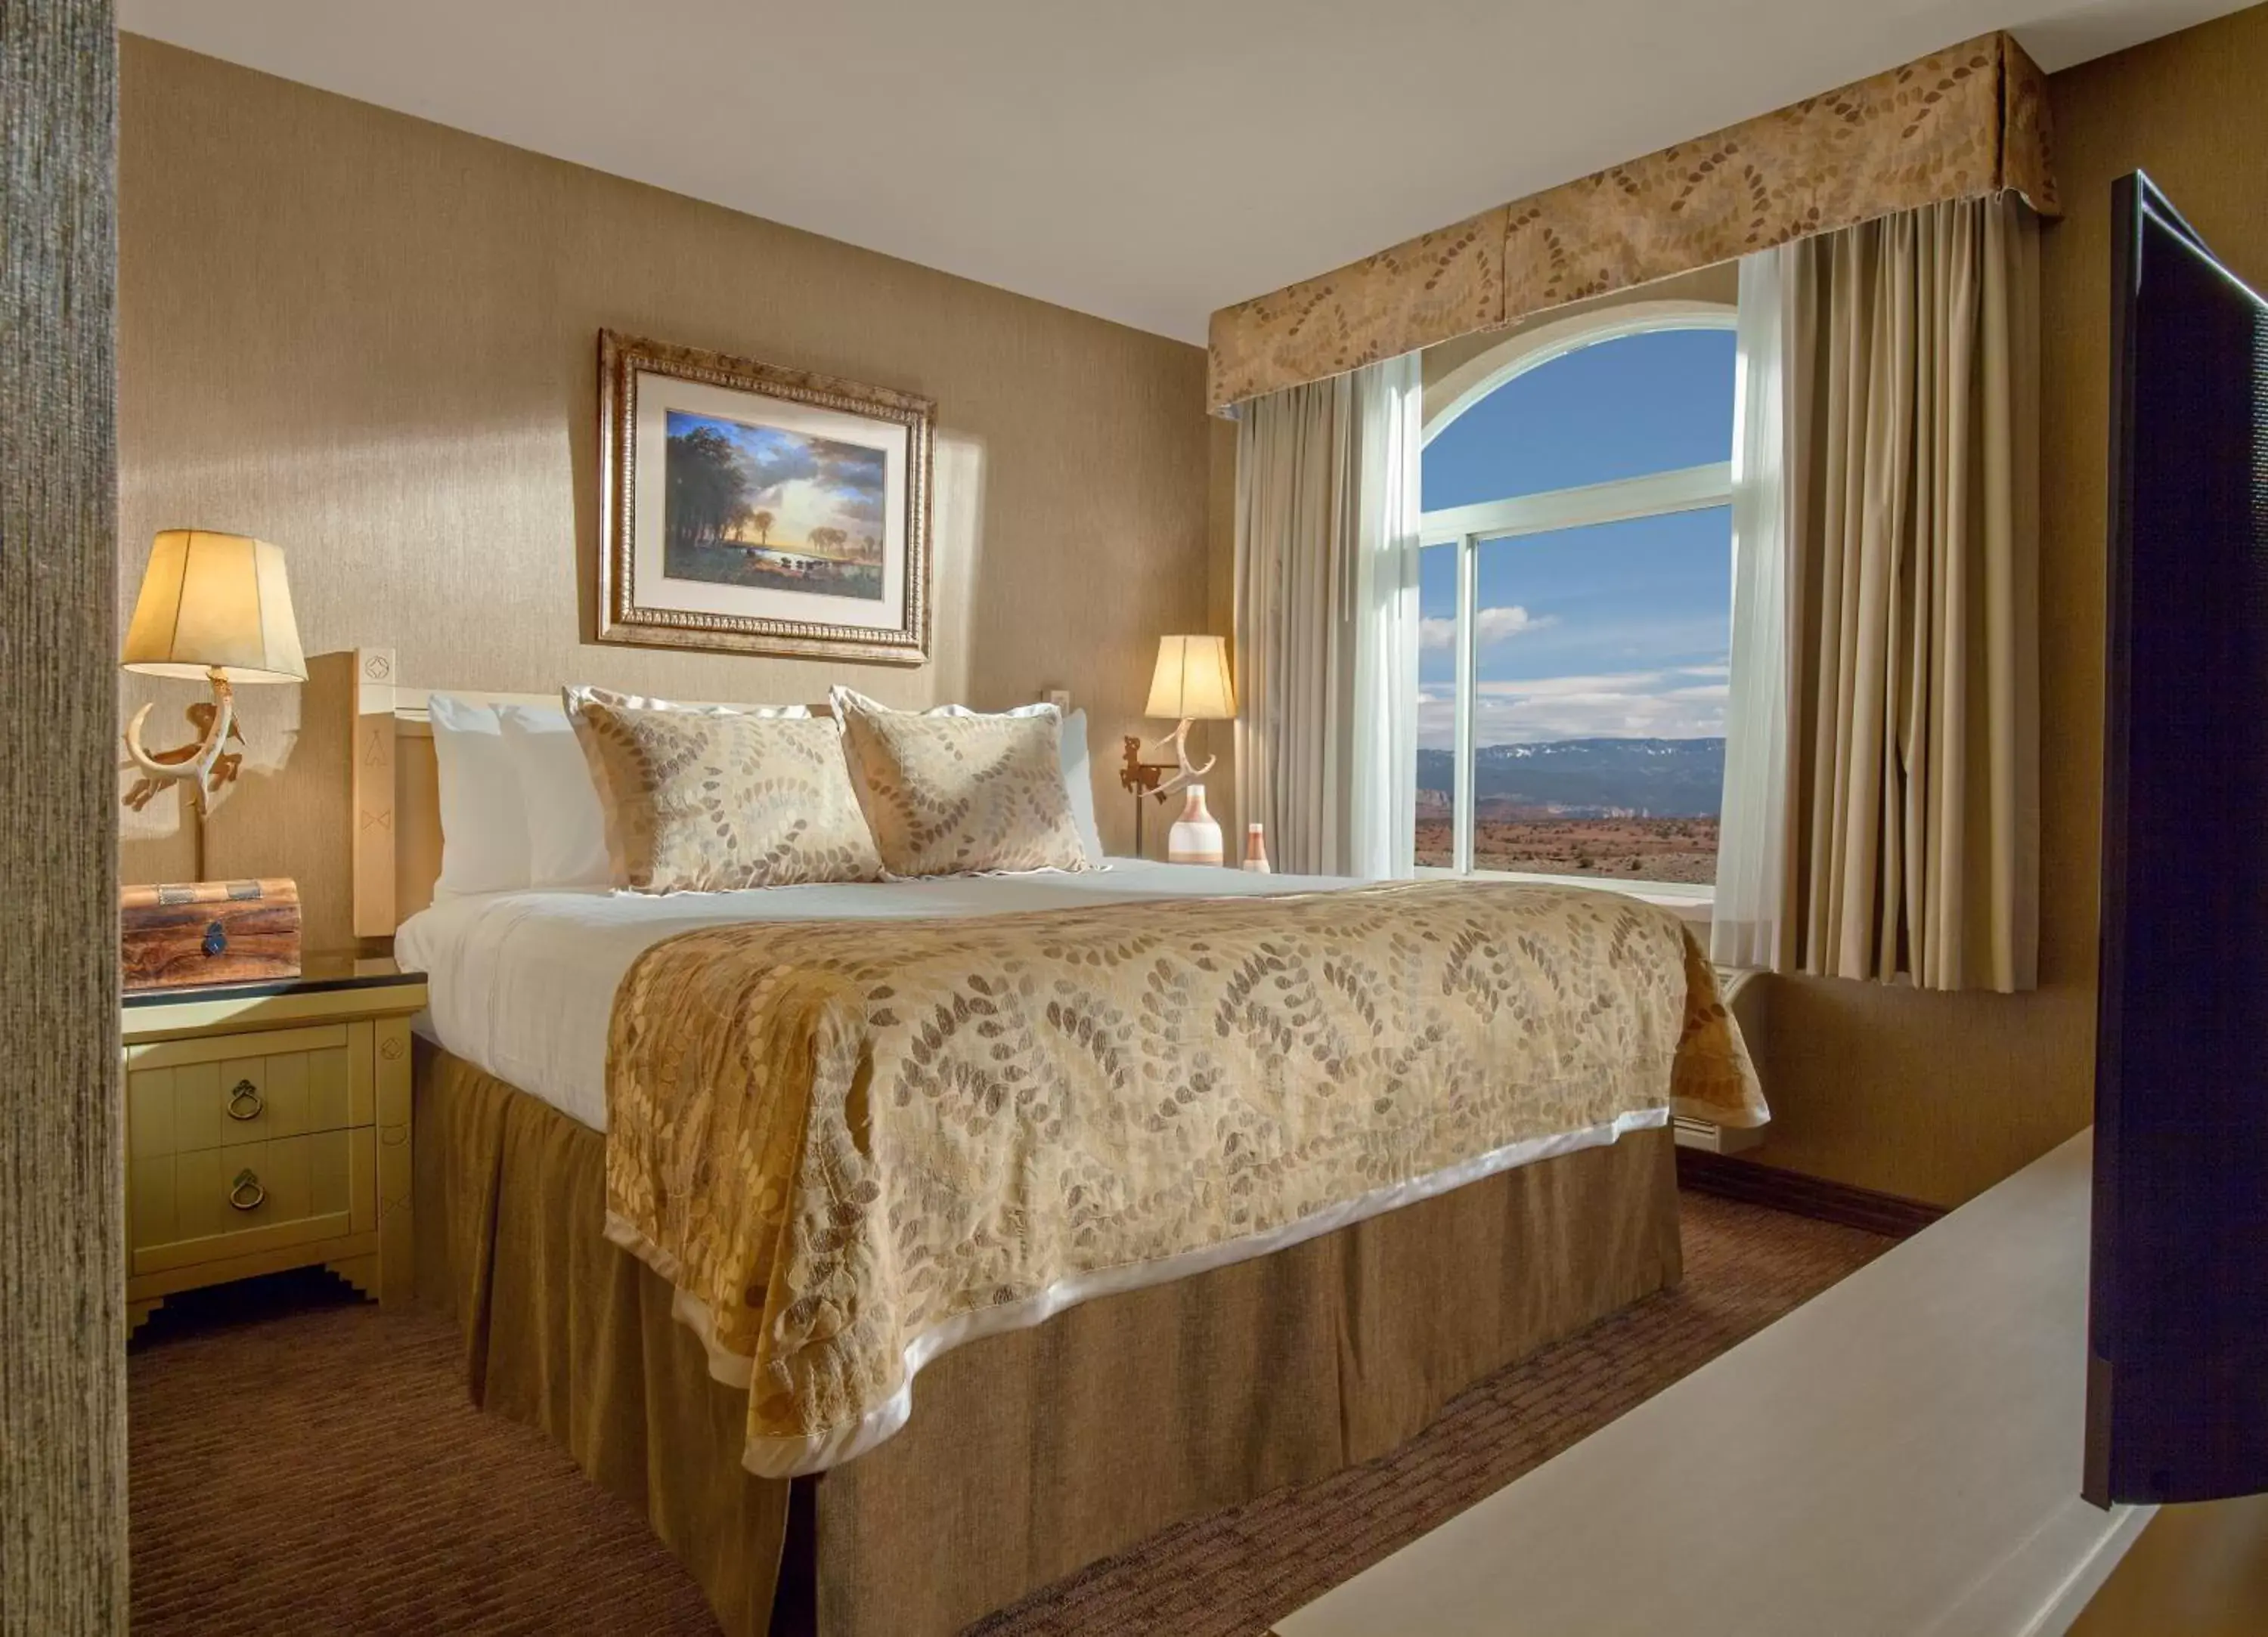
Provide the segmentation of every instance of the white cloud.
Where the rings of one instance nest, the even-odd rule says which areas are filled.
[[[1484,608],[1476,611],[1476,623],[1478,643],[1483,649],[1520,635],[1555,625],[1556,615],[1532,615],[1524,606],[1505,606]],[[1457,622],[1452,618],[1426,618],[1420,621],[1421,649],[1445,651],[1454,650]]]
[[[1511,606],[1479,609],[1475,616],[1479,645],[1485,647],[1527,632],[1546,628],[1557,622],[1554,615],[1532,616],[1525,606]]]
[[[1727,694],[1722,665],[1706,665],[1523,680],[1484,680],[1476,685],[1475,738],[1479,745],[1536,742],[1592,737],[1704,738],[1722,736]],[[1418,703],[1418,743],[1445,749],[1454,744],[1454,710],[1453,689],[1423,692]]]
[[[1652,671],[1511,680],[1481,680],[1476,685],[1477,694],[1484,698],[1564,698],[1635,691],[1651,693],[1666,686],[1671,675],[1683,679],[1683,672]]]

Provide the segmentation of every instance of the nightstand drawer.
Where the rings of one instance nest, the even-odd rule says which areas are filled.
[[[128,1171],[131,1275],[139,1276],[233,1256],[276,1251],[372,1230],[377,1224],[375,1132],[369,1127],[222,1145],[184,1153],[130,1156]]]
[[[130,1159],[153,1158],[369,1125],[374,1119],[369,1023],[356,1023],[164,1042],[136,1048],[129,1053],[127,1081]]]
[[[317,1265],[389,1304],[409,1297],[413,1280],[411,1016],[426,1003],[423,980],[380,961],[314,954],[297,979],[139,994],[127,997],[120,1017],[126,1096],[129,1325],[136,1328],[167,1299],[194,1288]]]

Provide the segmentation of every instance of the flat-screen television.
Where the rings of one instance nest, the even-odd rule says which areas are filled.
[[[2106,724],[2087,1443],[2083,1492],[2095,1503],[2191,1501],[2268,1490],[2268,305],[2224,267],[2150,180],[2138,173],[2115,184],[2112,267]]]

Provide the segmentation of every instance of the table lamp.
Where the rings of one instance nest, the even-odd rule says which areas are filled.
[[[142,733],[151,706],[145,703],[133,716],[125,732],[126,751],[143,776],[124,799],[138,811],[169,781],[187,782],[196,816],[196,869],[201,880],[204,871],[204,824],[213,796],[238,774],[241,755],[226,749],[230,738],[242,739],[234,717],[232,684],[305,680],[307,676],[279,546],[247,537],[193,530],[169,530],[157,535],[121,656],[123,669],[149,675],[204,680],[211,698],[188,707],[188,719],[199,736],[193,743],[155,752],[146,749]]]
[[[1148,792],[1160,801],[1177,788],[1186,791],[1185,809],[1169,833],[1168,857],[1174,863],[1220,864],[1223,861],[1222,833],[1205,806],[1204,785],[1197,782],[1214,763],[1216,757],[1193,767],[1187,753],[1187,737],[1194,721],[1233,719],[1236,708],[1224,637],[1206,635],[1163,635],[1145,711],[1148,716],[1177,721],[1170,739],[1175,752],[1174,764],[1143,762],[1139,739],[1128,738],[1121,783],[1137,794],[1138,851],[1141,794]],[[1168,739],[1162,738],[1150,749],[1162,748]]]

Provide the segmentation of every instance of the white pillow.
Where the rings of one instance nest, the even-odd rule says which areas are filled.
[[[527,867],[526,885],[536,888],[607,886],[611,879],[600,804],[587,763],[563,708],[508,705],[497,710],[504,738],[515,770],[523,803],[522,840]]]
[[[528,823],[519,775],[506,747],[497,708],[438,694],[429,698],[428,713],[435,747],[444,854],[436,893],[460,895],[514,890],[529,885]]]
[[[1096,817],[1094,785],[1087,742],[1087,721],[1083,708],[1072,711],[1064,721],[1061,735],[1062,763],[1074,821],[1091,864],[1098,869],[1108,868]]]
[[[1059,741],[1062,767],[1074,823],[1090,865],[1096,870],[1108,869],[1096,820],[1092,773],[1087,745],[1087,721],[1083,708],[1070,712],[1063,720]],[[1047,703],[1035,703],[993,714],[1014,716],[1035,715],[1056,708]],[[924,714],[963,716],[980,714],[963,705],[949,704],[934,708]]]

